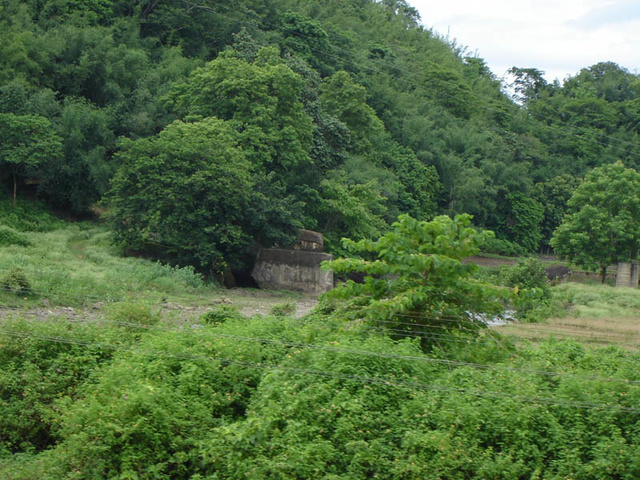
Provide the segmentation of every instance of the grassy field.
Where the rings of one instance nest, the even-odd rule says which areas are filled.
[[[74,312],[93,315],[112,304],[134,302],[185,315],[199,314],[211,307],[222,303],[234,305],[245,314],[267,314],[275,305],[294,304],[298,307],[297,314],[301,315],[311,308],[312,300],[290,292],[267,292],[250,289],[225,290],[213,282],[208,282],[190,268],[175,268],[141,258],[124,257],[121,250],[110,242],[110,233],[103,225],[88,222],[70,223],[60,221],[35,204],[23,204],[14,209],[7,201],[0,203],[0,306],[5,315],[10,311],[30,312],[36,316]]]
[[[640,348],[640,290],[627,288],[615,288],[607,285],[591,284],[565,283],[552,288],[553,301],[556,307],[556,315],[543,323],[517,323],[497,327],[498,332],[520,339],[536,341],[551,337],[558,338],[570,338],[596,346],[617,345],[635,349]]]

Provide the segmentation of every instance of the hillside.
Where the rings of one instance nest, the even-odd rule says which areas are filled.
[[[0,44],[5,54],[0,62],[0,175],[9,194],[35,195],[52,205],[81,215],[98,202],[107,209],[109,222],[120,242],[179,266],[191,265],[207,275],[247,267],[246,247],[256,241],[264,245],[287,245],[300,226],[324,233],[329,250],[340,254],[340,238],[375,238],[403,212],[424,220],[440,214],[471,213],[477,226],[495,231],[497,238],[487,249],[498,253],[531,252],[546,247],[566,208],[566,201],[581,178],[594,167],[622,160],[629,167],[638,167],[639,77],[609,62],[587,67],[563,84],[549,84],[533,69],[515,69],[517,101],[505,96],[503,87],[481,60],[433,33],[405,1],[351,1],[156,1],[32,2],[9,0],[2,5]]]

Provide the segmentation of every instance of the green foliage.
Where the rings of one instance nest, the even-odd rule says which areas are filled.
[[[14,245],[23,247],[27,247],[32,245],[26,236],[10,227],[0,225],[0,247],[4,247]]]
[[[70,208],[73,212],[82,213],[99,200],[106,191],[109,180],[113,174],[113,166],[107,159],[107,152],[114,150],[114,136],[109,124],[111,120],[105,110],[96,107],[87,101],[69,99],[65,102],[57,127],[58,133],[63,140],[63,154],[49,161],[39,169],[38,193],[50,203],[63,208]]]
[[[8,166],[13,176],[13,200],[15,206],[17,189],[17,177],[25,173],[34,171],[40,165],[56,158],[61,154],[61,140],[52,130],[50,122],[44,117],[32,115],[16,115],[12,113],[0,113],[0,165]]]
[[[237,320],[243,318],[237,307],[232,305],[220,305],[215,307],[201,316],[201,320],[206,324],[211,325],[218,325],[225,322],[230,319]]]
[[[384,230],[386,225],[382,216],[385,212],[384,197],[380,194],[377,182],[373,180],[363,184],[359,183],[350,183],[345,174],[341,172],[333,177],[323,180],[320,184],[319,192],[322,199],[319,208],[318,216],[321,222],[321,230],[325,236],[328,251],[335,253],[340,251],[339,242],[344,235],[348,235],[355,239],[372,238],[377,236]]]
[[[594,270],[599,267],[604,282],[607,267],[618,262],[636,258],[640,244],[640,193],[640,174],[633,169],[624,167],[622,162],[593,169],[577,188],[568,203],[569,211],[563,222],[554,233],[551,244],[559,255],[570,260],[577,265]]]
[[[56,444],[61,418],[60,413],[64,403],[77,399],[82,386],[102,363],[110,359],[114,350],[100,348],[100,343],[105,342],[113,346],[126,345],[129,341],[113,329],[82,323],[72,324],[65,320],[51,319],[46,322],[31,322],[3,319],[0,331],[0,394],[4,401],[0,403],[0,457],[21,452],[40,452]],[[59,338],[61,342],[52,342],[50,338]]]
[[[274,363],[284,356],[286,349],[283,345],[239,340],[229,338],[263,338],[270,334],[285,335],[293,333],[281,321],[247,325],[245,321],[228,321],[221,326],[204,326],[196,332],[150,332],[142,336],[138,343],[127,349],[115,349],[113,361],[101,368],[96,380],[85,384],[78,399],[70,398],[60,401],[60,412],[53,415],[59,441],[35,466],[40,472],[40,478],[62,478],[79,473],[86,478],[191,478],[216,471],[214,466],[202,460],[199,449],[210,441],[211,435],[218,428],[243,417],[264,370],[253,368],[259,362]]]
[[[461,260],[477,252],[479,246],[491,232],[478,232],[470,227],[470,217],[466,215],[458,216],[453,219],[442,215],[430,222],[418,221],[404,214],[393,225],[393,229],[375,241],[363,240],[356,242],[346,239],[343,246],[353,257],[327,262],[326,266],[339,275],[354,272],[365,275],[364,283],[349,281],[328,293],[329,297],[350,300],[341,314],[355,318],[364,318],[375,323],[388,324],[390,329],[415,331],[441,328],[452,332],[461,328],[474,330],[485,325],[473,317],[477,314],[496,313],[501,309],[497,290],[474,279],[472,275],[476,268],[474,264],[462,264]]]
[[[182,117],[193,115],[219,118],[229,122],[239,133],[239,138],[247,156],[254,164],[271,168],[288,170],[294,167],[309,164],[309,153],[312,143],[312,124],[299,99],[302,87],[302,78],[285,65],[274,49],[265,48],[259,51],[255,62],[250,63],[226,53],[192,73],[187,84],[175,86],[167,100]]]
[[[47,232],[61,228],[65,224],[61,220],[57,218],[40,202],[32,202],[22,201],[13,206],[10,200],[0,199],[0,223],[19,232]]]
[[[110,218],[117,240],[125,243],[128,247],[140,250],[151,246],[158,250],[162,258],[179,265],[193,265],[206,274],[222,272],[227,265],[237,266],[254,234],[269,244],[275,236],[289,238],[295,231],[296,224],[290,212],[283,218],[271,214],[276,208],[263,201],[250,164],[239,144],[237,132],[227,123],[214,117],[193,123],[174,122],[156,137],[126,143],[120,157],[123,164],[113,181],[110,197]],[[271,238],[267,235],[270,230],[260,231],[270,223],[276,227]]]
[[[551,288],[545,270],[545,265],[533,256],[525,259],[520,260],[517,265],[510,267],[506,267],[501,271],[502,282],[507,286],[515,288],[515,293],[513,300],[516,311],[515,315],[517,319],[531,322],[544,320],[552,313],[551,304]]]
[[[296,309],[295,304],[289,303],[284,303],[275,305],[270,309],[270,314],[279,317],[290,316],[294,314]]]
[[[13,293],[17,295],[27,295],[31,293],[31,283],[22,269],[14,267],[3,275],[0,279],[0,289],[4,291]]]
[[[32,245],[28,247],[0,247],[0,277],[14,268],[21,269],[30,281],[32,292],[37,293],[39,299],[46,300],[53,306],[58,305],[73,306],[92,305],[97,302],[122,301],[133,296],[139,300],[168,296],[185,298],[213,294],[217,287],[204,281],[202,275],[195,272],[193,267],[175,267],[137,258],[122,258],[122,252],[113,247],[110,233],[102,227],[75,223],[54,231],[28,233],[28,238]],[[41,223],[39,227],[65,224],[34,207],[33,211],[21,220],[36,220],[41,214],[43,219],[53,223]],[[28,301],[21,302],[12,294],[3,296],[2,301],[11,306],[31,303],[31,294]],[[11,209],[11,202],[7,201],[7,208]],[[31,229],[34,224],[24,223]]]
[[[523,255],[525,252],[523,248],[519,245],[510,241],[493,237],[487,237],[480,246],[480,251],[490,254],[494,254],[512,257],[517,257]]]
[[[542,237],[540,229],[540,225],[543,219],[544,211],[544,207],[534,199],[527,197],[520,193],[514,193],[507,196],[507,201],[511,207],[511,213],[507,218],[505,230],[510,238],[527,252],[531,253],[537,251]]]
[[[374,109],[367,104],[367,92],[364,87],[355,83],[353,79],[347,72],[341,71],[326,79],[323,84],[320,99],[321,104],[326,111],[335,116],[347,125],[356,138],[356,148],[360,151],[367,151],[373,147],[372,140],[383,132],[384,126],[376,114]]]
[[[542,235],[542,245],[549,246],[551,238],[554,232],[562,222],[566,212],[567,203],[576,187],[578,183],[576,179],[570,175],[564,174],[552,178],[545,182],[536,184],[535,198],[544,208],[544,216],[540,226],[540,230]]]
[[[502,273],[505,285],[512,287],[517,287],[520,289],[530,289],[534,288],[544,290],[547,297],[550,289],[548,277],[546,275],[544,263],[534,257],[529,257],[518,261],[517,265],[510,267],[505,267]]]
[[[156,136],[175,120],[216,117],[230,123],[251,166],[258,196],[251,204],[269,206],[252,212],[268,237],[280,243],[287,235],[287,225],[303,222],[305,228],[321,228],[331,214],[323,204],[327,181],[331,182],[352,155],[388,177],[372,188],[372,198],[386,198],[382,214],[375,200],[361,209],[390,223],[402,212],[425,221],[440,213],[473,215],[478,227],[494,230],[498,238],[521,245],[527,252],[548,246],[551,234],[561,221],[571,189],[558,178],[582,178],[589,169],[624,158],[633,163],[639,133],[638,76],[611,62],[598,63],[557,84],[547,84],[537,69],[513,67],[515,104],[483,59],[471,56],[465,48],[422,27],[415,9],[405,1],[316,2],[301,0],[186,3],[95,0],[83,2],[9,0],[3,4],[0,22],[0,110],[7,132],[16,131],[23,147],[51,153],[5,158],[0,167],[14,175],[16,191],[23,178],[37,186],[37,195],[59,208],[82,214],[103,197],[120,163],[115,138],[138,140]],[[346,222],[337,221],[327,232],[335,246],[342,236],[358,238]],[[4,150],[16,150],[15,141],[3,138]],[[372,178],[347,183],[348,187],[367,184]],[[376,226],[367,234],[370,238],[385,230]]]
[[[136,332],[154,325],[156,325],[160,322],[161,318],[159,311],[151,307],[149,304],[140,302],[125,302],[112,305],[107,309],[108,319],[132,331]]]
[[[192,329],[162,331],[156,328],[135,336],[119,327],[90,323],[5,321],[0,328],[0,389],[5,400],[0,406],[0,476],[16,480],[74,478],[309,478],[390,479],[431,478],[581,478],[597,480],[634,479],[639,473],[637,436],[639,391],[638,354],[618,348],[589,349],[573,341],[545,341],[515,349],[485,338],[464,344],[443,342],[427,355],[415,339],[393,340],[384,335],[349,328],[339,332],[331,318],[309,317],[305,323],[286,318],[258,317],[251,319],[229,319]]]

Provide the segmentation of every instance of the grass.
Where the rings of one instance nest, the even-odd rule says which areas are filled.
[[[89,224],[72,224],[50,232],[23,232],[32,246],[20,246],[14,245],[0,249],[0,277],[17,269],[24,273],[30,284],[33,301],[45,298],[50,304],[79,306],[99,302],[111,302],[130,298],[158,298],[179,297],[183,299],[212,293],[216,288],[206,282],[190,268],[174,268],[142,259],[121,257],[109,241],[109,234],[103,227]],[[4,292],[2,299],[3,303],[15,304],[17,299]]]
[[[640,348],[640,290],[628,288],[616,288],[606,285],[595,285],[572,283],[564,283],[552,289],[554,303],[559,314],[542,323],[525,324],[521,323],[502,326],[497,329],[500,333],[519,339],[537,341],[551,337],[560,338],[570,338],[596,346],[618,345],[634,349]]]
[[[109,231],[100,224],[87,222],[71,223],[60,220],[40,205],[29,202],[19,203],[15,210],[9,201],[0,200],[0,227],[22,241],[0,243],[0,307],[33,310],[47,308],[59,314],[59,307],[89,310],[102,309],[103,304],[131,303],[161,306],[177,315],[196,315],[209,307],[221,304],[232,304],[245,314],[268,314],[274,305],[302,303],[302,309],[309,309],[311,300],[291,292],[270,292],[248,289],[225,290],[213,282],[208,282],[191,268],[176,268],[142,258],[124,257],[122,250],[111,244]],[[16,278],[25,279],[29,288],[16,288]]]

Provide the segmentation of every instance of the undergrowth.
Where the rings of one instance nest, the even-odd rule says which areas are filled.
[[[61,221],[37,204],[19,203],[14,212],[6,201],[0,203],[0,280],[17,271],[29,282],[30,297],[18,299],[26,306],[45,301],[51,305],[89,305],[99,302],[110,302],[135,298],[198,297],[213,291],[217,286],[208,283],[190,267],[178,268],[143,259],[122,257],[122,252],[112,245],[109,232],[99,224],[85,222],[79,223],[68,223]],[[18,298],[13,294],[15,289],[11,287],[0,291],[0,300],[9,305],[17,305]]]

